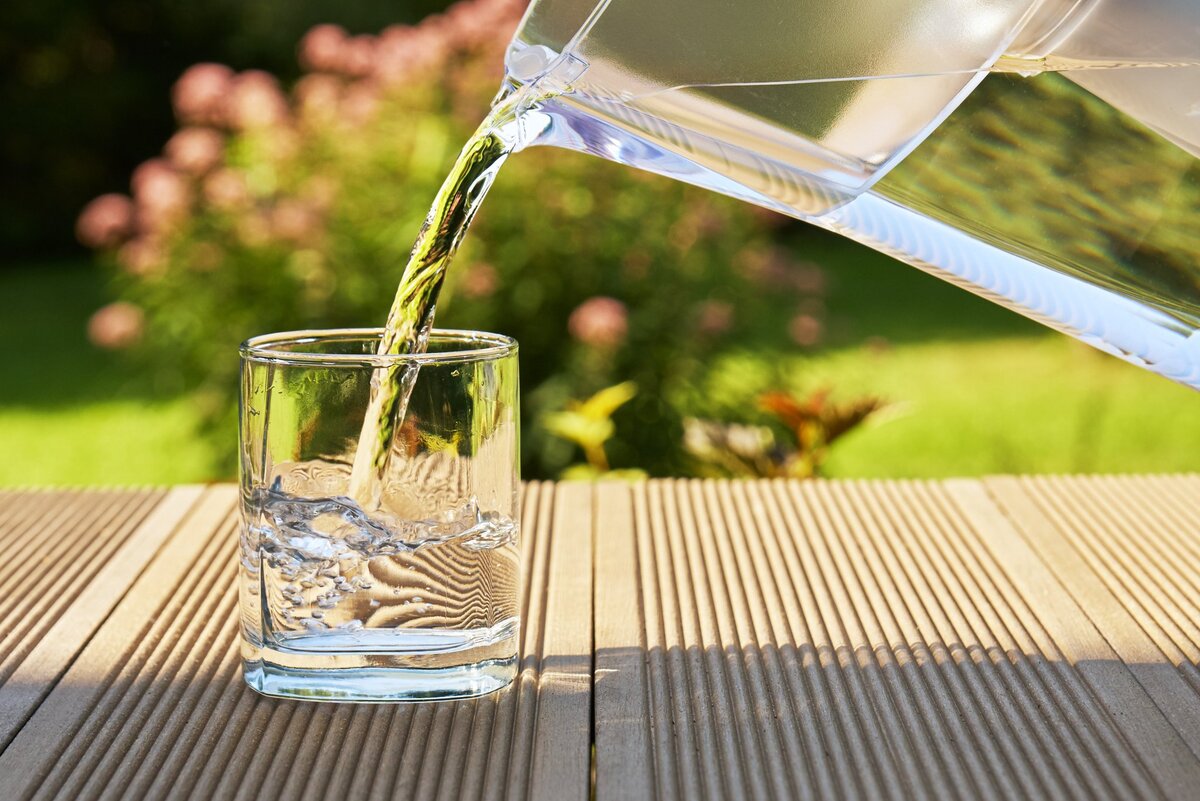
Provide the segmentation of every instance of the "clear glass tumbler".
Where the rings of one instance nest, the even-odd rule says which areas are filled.
[[[511,338],[478,332],[433,331],[426,354],[375,356],[382,332],[377,329],[282,332],[250,339],[241,347],[240,464],[242,514],[240,577],[244,677],[249,685],[265,694],[314,700],[359,701],[429,700],[477,696],[508,685],[516,673],[519,619],[519,442],[517,344]],[[416,372],[406,412],[393,425],[386,464],[369,491],[350,498],[351,472],[373,382],[396,368]]]

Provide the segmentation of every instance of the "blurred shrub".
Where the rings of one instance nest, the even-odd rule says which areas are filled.
[[[295,46],[299,37],[317,22],[336,21],[355,30],[375,30],[390,22],[415,20],[446,5],[446,0],[406,0],[402,3],[382,3],[375,0],[281,0],[178,2],[171,0],[6,0],[0,36],[0,156],[5,168],[0,179],[0,261],[62,253],[72,247],[70,224],[82,205],[96,193],[125,187],[130,169],[163,141],[173,124],[167,89],[186,67],[200,60],[217,60],[240,66],[255,66],[293,78],[296,71]]]
[[[194,66],[175,84],[172,99],[182,126],[156,158],[134,171],[132,198],[109,194],[94,201],[79,218],[78,235],[112,262],[120,306],[99,311],[93,326],[98,345],[133,346],[165,385],[196,391],[231,466],[237,342],[253,334],[290,328],[370,325],[382,322],[412,242],[442,177],[499,86],[503,47],[520,15],[520,1],[468,0],[413,27],[395,25],[376,36],[350,36],[332,25],[313,28],[299,46],[306,73],[288,92],[267,72],[237,72],[213,63]],[[822,337],[823,272],[813,265],[799,264],[772,240],[781,218],[713,194],[574,153],[535,148],[507,162],[449,278],[438,312],[439,325],[482,328],[512,334],[521,341],[527,473],[553,477],[576,458],[575,447],[539,425],[545,416],[618,381],[635,381],[639,393],[611,415],[614,430],[604,449],[613,468],[635,465],[657,474],[682,472],[688,463],[682,449],[682,409],[667,402],[704,370],[705,361],[728,343],[789,334],[801,346],[817,345]]]
[[[1194,149],[1141,123],[1093,95],[1061,73],[1030,80],[1016,75],[994,75],[984,82],[919,148],[919,157],[902,161],[879,185],[880,192],[908,206],[961,222],[963,229],[980,238],[1126,295],[1147,297],[1185,320],[1200,320],[1200,226],[1196,226],[1196,210],[1200,205],[1200,162]],[[1184,79],[1166,70],[1161,79],[1165,85]],[[1196,117],[1199,106],[1185,113]]]

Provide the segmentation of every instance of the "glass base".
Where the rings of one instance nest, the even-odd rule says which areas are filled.
[[[282,666],[261,660],[243,660],[243,673],[246,683],[253,689],[267,696],[310,701],[343,702],[392,702],[449,700],[477,697],[502,689],[512,683],[516,674],[516,657],[445,668],[379,668],[307,669]]]

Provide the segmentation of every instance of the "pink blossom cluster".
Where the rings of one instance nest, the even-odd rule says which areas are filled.
[[[274,76],[260,70],[253,70],[237,73],[225,65],[206,63],[196,65],[185,71],[172,89],[172,102],[177,117],[182,124],[241,130],[258,128],[285,123],[289,114],[288,101]]]
[[[86,206],[76,226],[80,240],[92,248],[113,251],[123,270],[142,279],[153,279],[175,264],[198,272],[218,268],[228,246],[261,247],[274,243],[319,248],[326,217],[338,192],[337,180],[319,173],[285,190],[264,190],[227,154],[231,143],[243,136],[270,151],[275,165],[285,169],[305,138],[320,131],[352,129],[370,123],[391,92],[436,82],[450,87],[449,97],[472,95],[455,87],[484,77],[470,71],[482,65],[499,65],[500,52],[522,14],[526,0],[461,0],[442,14],[436,14],[413,26],[393,25],[377,35],[352,35],[337,25],[318,25],[309,31],[298,46],[298,57],[307,73],[288,95],[272,75],[256,70],[238,72],[218,63],[197,64],[184,72],[172,89],[172,103],[181,127],[165,145],[162,155],[139,166],[132,175],[130,196],[109,193]],[[612,297],[586,299],[570,316],[568,331],[577,342],[598,350],[614,350],[627,340],[629,322],[626,306]],[[98,311],[88,332],[102,347],[125,347],[141,337],[142,311],[123,302]],[[701,238],[721,235],[722,217],[697,206],[676,225],[673,236],[682,250]],[[215,212],[228,222],[229,240],[178,243],[177,235],[196,212]],[[496,292],[500,279],[494,266],[479,261],[464,271],[460,289],[467,297],[486,298]],[[734,309],[727,303],[714,301],[698,309],[698,329],[716,336],[731,328]],[[457,55],[496,49],[476,59],[458,59]]]
[[[243,245],[254,247],[274,241],[312,246],[323,230],[323,217],[337,195],[336,181],[318,174],[289,196],[256,196],[246,172],[228,164],[226,154],[230,137],[249,133],[281,160],[294,154],[312,122],[330,122],[352,128],[372,120],[387,89],[413,84],[414,79],[446,67],[456,53],[487,47],[502,48],[519,20],[526,0],[462,0],[442,14],[434,14],[415,26],[393,25],[377,35],[352,36],[336,25],[319,25],[310,30],[299,45],[299,59],[308,72],[288,96],[271,74],[257,70],[239,72],[218,63],[197,64],[184,72],[172,88],[173,109],[182,127],[165,145],[162,156],[141,164],[132,175],[130,196],[109,193],[93,200],[81,213],[75,230],[80,241],[91,248],[115,252],[119,264],[129,273],[142,278],[154,278],[167,268],[171,237],[197,210],[210,210],[233,216],[235,237]],[[481,268],[471,279],[469,291],[485,295],[492,291],[496,276]],[[189,260],[196,269],[211,269],[210,256]]]
[[[350,35],[340,26],[325,24],[312,28],[301,42],[298,51],[301,65],[311,72],[368,80],[386,86],[394,86],[411,80],[413,76],[442,66],[457,52],[502,45],[509,39],[526,5],[525,0],[461,0],[442,13],[431,15],[415,26],[395,25],[386,28],[378,35]]]
[[[199,64],[187,69],[172,88],[173,109],[183,126],[164,146],[163,155],[140,164],[131,177],[131,196],[112,194],[101,196],[84,208],[77,222],[77,235],[82,243],[96,249],[117,249],[117,261],[131,274],[147,277],[165,270],[168,240],[201,201],[223,210],[237,209],[249,198],[244,175],[224,166],[229,131],[286,129],[290,118],[289,104],[277,81],[265,72],[254,70],[238,73],[220,64]]]
[[[226,165],[226,149],[231,133],[251,131],[270,142],[288,142],[292,117],[288,99],[273,76],[254,70],[238,73],[220,64],[198,64],[186,70],[173,87],[172,99],[176,115],[183,127],[165,144],[162,155],[140,164],[131,175],[130,195],[106,194],[88,203],[78,218],[76,230],[80,242],[95,249],[115,252],[117,262],[127,273],[146,280],[160,275],[168,268],[172,239],[199,208],[235,214],[237,231],[249,228],[266,231],[263,239],[301,242],[320,229],[318,206],[304,198],[267,199],[258,209],[253,203],[245,172]],[[103,307],[93,316],[88,329],[90,339],[101,348],[129,347],[141,337],[143,311],[126,302]],[[212,269],[221,256],[196,246],[187,254],[189,266],[198,270]]]
[[[134,304],[118,300],[103,307],[93,314],[89,320],[87,331],[90,340],[99,347],[107,349],[119,349],[127,347],[138,341],[142,336],[144,315],[142,310]]]
[[[625,304],[613,298],[604,296],[596,296],[585,301],[572,312],[568,320],[568,330],[572,337],[583,344],[601,350],[614,349],[625,341],[628,329],[628,314]]]

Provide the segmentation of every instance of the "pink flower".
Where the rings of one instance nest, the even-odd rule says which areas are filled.
[[[710,300],[699,304],[697,319],[697,329],[704,335],[715,336],[725,333],[732,327],[734,318],[734,309],[730,303],[723,301]]]
[[[458,2],[448,8],[444,16],[449,23],[453,44],[461,48],[470,48],[484,44],[496,37],[495,23],[484,4],[468,2]]]
[[[421,41],[429,43],[435,43],[440,47],[447,50],[451,48],[451,40],[454,35],[452,19],[445,12],[429,14],[418,24],[418,29],[421,35]]]
[[[289,126],[279,125],[261,129],[257,138],[263,148],[265,158],[276,164],[290,161],[301,151],[301,138],[297,130]]]
[[[239,172],[230,168],[221,168],[209,175],[203,185],[203,192],[205,200],[218,210],[229,211],[243,207],[249,200],[249,192],[243,175]]]
[[[376,41],[374,37],[367,35],[361,35],[350,38],[343,43],[340,59],[340,69],[343,74],[353,77],[362,77],[370,74],[373,70],[376,51]]]
[[[171,164],[163,159],[153,159],[145,162],[135,169],[131,181],[139,229],[146,231],[161,231],[175,224],[186,215],[191,199],[191,190]]]
[[[774,246],[745,248],[734,257],[734,266],[748,279],[763,286],[773,289],[793,290],[801,294],[820,295],[826,290],[826,275],[822,267],[815,263],[795,261],[786,249]]]
[[[296,85],[294,91],[302,114],[307,117],[330,118],[337,113],[340,101],[341,81],[333,76],[322,74],[314,74],[303,77]]]
[[[377,89],[373,84],[366,82],[359,82],[349,86],[342,97],[341,110],[346,122],[356,126],[366,124],[374,117],[379,105],[379,97]]]
[[[426,17],[405,40],[398,34],[385,38],[381,41],[380,50],[384,62],[388,63],[398,58],[403,61],[403,74],[426,71],[443,65],[452,52],[451,35],[448,22],[443,14],[433,14]],[[382,76],[389,80],[393,77],[389,74]]]
[[[374,74],[376,78],[386,84],[395,85],[404,80],[409,73],[413,62],[412,48],[419,35],[416,28],[400,25],[394,25],[385,29],[376,40]]]
[[[226,66],[213,63],[203,63],[191,67],[184,72],[172,88],[172,98],[177,117],[184,123],[206,125],[224,125],[225,102],[234,80],[234,71]]]
[[[223,155],[224,140],[220,133],[211,128],[187,127],[174,134],[165,146],[164,151],[170,163],[185,173],[198,176],[205,174],[219,163]]]
[[[140,308],[127,302],[119,301],[104,306],[92,315],[87,326],[88,337],[92,343],[99,347],[107,349],[123,349],[135,343],[141,338],[144,325],[144,315]]]
[[[410,25],[394,24],[380,32],[377,43],[379,48],[404,48],[417,34],[417,29]]]
[[[568,330],[574,338],[587,345],[599,348],[612,348],[624,341],[628,327],[628,315],[625,305],[616,299],[601,296],[589,299],[576,308],[569,317]]]
[[[135,221],[135,211],[133,201],[125,195],[112,193],[103,195],[93,200],[83,209],[76,223],[76,233],[80,242],[88,247],[96,249],[106,249],[118,245],[133,233]]]
[[[339,26],[330,24],[321,24],[310,29],[300,42],[298,49],[299,60],[305,69],[320,72],[335,72],[340,71],[343,47],[349,38],[347,32]]]
[[[276,79],[268,73],[260,70],[250,70],[239,74],[234,81],[228,99],[228,118],[231,124],[239,129],[262,128],[282,123],[288,116],[287,102]]]
[[[317,210],[305,202],[292,198],[286,198],[279,201],[269,215],[271,233],[277,238],[303,244],[309,241],[320,232],[322,222]]]
[[[759,277],[761,281],[765,286],[783,289],[794,285],[794,264],[788,251],[778,247],[772,247],[769,251],[769,256],[764,265],[763,271]]]
[[[821,338],[823,329],[821,321],[815,316],[808,314],[798,314],[790,321],[788,329],[790,336],[795,343],[803,347],[810,347],[818,344]]]
[[[153,195],[162,191],[173,191],[169,188],[178,177],[175,169],[167,160],[160,158],[154,158],[146,161],[136,167],[131,176],[131,187],[136,201],[139,195]]]
[[[144,236],[133,240],[124,245],[117,253],[117,261],[129,274],[143,278],[160,274],[166,267],[166,254],[160,242],[153,238]]]
[[[492,265],[485,262],[477,262],[469,267],[464,277],[462,285],[463,292],[469,297],[476,298],[484,298],[492,295],[498,287],[499,279],[497,271]]]

